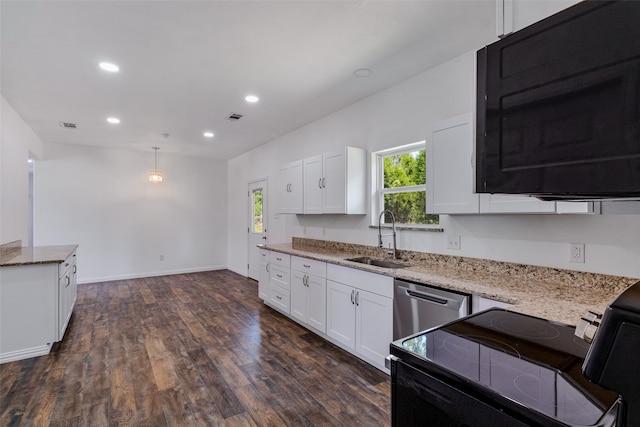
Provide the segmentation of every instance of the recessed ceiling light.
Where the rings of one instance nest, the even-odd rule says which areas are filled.
[[[369,77],[372,73],[373,72],[371,69],[365,68],[361,68],[356,70],[352,73],[357,77],[364,78]]]
[[[212,138],[214,137],[214,133],[209,131],[205,132],[204,131],[203,135],[208,138]]]
[[[253,95],[247,95],[244,100],[250,103],[255,103],[259,101],[259,98],[257,96]]]
[[[100,68],[105,71],[112,72],[117,72],[119,71],[119,67],[116,65],[111,63],[105,62],[100,62],[99,65]]]
[[[110,117],[106,119],[108,120],[107,121],[112,124],[119,124],[121,120],[115,117]]]

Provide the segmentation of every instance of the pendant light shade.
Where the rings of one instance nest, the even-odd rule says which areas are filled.
[[[157,150],[159,150],[159,147],[152,147],[154,150],[154,168],[153,170],[149,172],[149,182],[158,184],[163,182],[163,178],[162,173],[157,167]]]

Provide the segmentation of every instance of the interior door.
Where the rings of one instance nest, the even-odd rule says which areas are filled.
[[[249,201],[248,205],[249,215],[248,238],[248,276],[256,281],[259,280],[260,262],[260,257],[258,245],[267,243],[267,179],[250,182],[248,186],[248,193]]]

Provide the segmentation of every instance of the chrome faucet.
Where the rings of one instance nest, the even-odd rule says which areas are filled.
[[[392,255],[393,259],[397,259],[396,252],[396,237],[395,218],[394,214],[389,210],[384,210],[379,214],[378,225],[378,247],[383,249],[383,245],[382,236],[393,236],[393,249],[389,248],[387,252],[388,255]],[[382,234],[381,227],[381,222],[383,217],[385,213],[390,214],[392,219],[392,233]]]

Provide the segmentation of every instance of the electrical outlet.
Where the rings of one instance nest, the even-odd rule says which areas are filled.
[[[570,262],[577,263],[585,263],[585,243],[570,243]]]
[[[447,248],[449,249],[460,250],[461,248],[461,236],[459,235],[449,235],[448,238]]]

